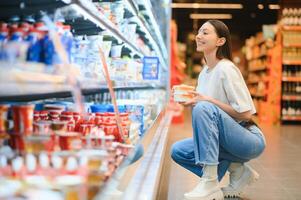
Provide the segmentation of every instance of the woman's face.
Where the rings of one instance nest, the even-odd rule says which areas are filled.
[[[205,54],[217,49],[218,47],[219,39],[215,31],[215,28],[209,23],[207,22],[203,24],[199,30],[197,36],[196,34],[196,39],[197,51],[200,51],[205,53]]]

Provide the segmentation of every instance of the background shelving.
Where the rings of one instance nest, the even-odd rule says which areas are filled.
[[[290,26],[286,25],[281,28],[282,40],[282,94],[281,101],[282,99],[281,106],[281,118],[282,122],[290,121],[301,122],[301,59],[301,47],[300,43],[301,35],[301,26]]]

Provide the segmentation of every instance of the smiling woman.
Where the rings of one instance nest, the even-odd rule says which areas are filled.
[[[191,191],[184,194],[186,200],[221,200],[225,196],[238,196],[247,184],[259,178],[257,172],[244,163],[259,156],[265,148],[265,139],[260,129],[250,119],[256,111],[249,92],[242,76],[239,70],[232,61],[231,42],[230,33],[228,27],[222,22],[218,20],[209,20],[201,26],[196,37],[197,51],[204,53],[206,64],[199,75],[196,91],[189,91],[194,97],[183,103],[183,105],[192,107],[192,116],[193,138],[188,138],[177,142],[172,146],[171,155],[174,161],[195,174],[201,177],[200,183]],[[228,169],[230,173],[230,185],[221,189],[217,182],[222,179]]]

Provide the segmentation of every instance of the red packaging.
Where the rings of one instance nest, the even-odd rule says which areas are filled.
[[[34,105],[17,105],[12,107],[12,111],[14,124],[14,132],[20,134],[31,135],[33,130],[33,115]]]
[[[40,119],[40,111],[34,111],[34,121],[39,121]]]
[[[104,131],[106,135],[113,135],[115,137],[115,141],[121,142],[122,140],[122,139],[119,134],[118,128],[116,123],[106,123],[108,124],[104,124]]]
[[[98,125],[102,123],[103,121],[103,119],[104,113],[96,113],[95,120],[95,124]]]
[[[75,121],[75,123],[78,123],[81,118],[79,113],[77,112],[73,112],[73,118]]]
[[[69,150],[80,149],[81,147],[81,142],[79,133],[75,132],[61,132],[63,133],[58,133],[59,139],[59,145],[62,151],[63,150]]]
[[[57,111],[54,110],[50,111],[49,112],[50,120],[59,120],[60,119],[60,115],[61,111]]]
[[[73,120],[73,113],[69,111],[64,111],[61,113],[60,120],[64,121],[68,121]]]
[[[122,122],[130,121],[129,120],[129,113],[120,113],[120,117]]]
[[[43,120],[48,120],[48,111],[44,110],[42,111],[40,111],[40,119]]]
[[[50,132],[52,123],[53,122],[45,120],[41,120],[33,123],[34,125],[34,131],[32,131],[36,134],[41,135],[49,135],[51,134],[51,130]]]
[[[12,148],[21,152],[23,152],[25,148],[25,136],[23,134],[13,133],[14,134],[10,134],[10,138],[9,143]]]
[[[6,131],[6,126],[7,114],[9,106],[7,105],[0,105],[0,133],[5,133]]]

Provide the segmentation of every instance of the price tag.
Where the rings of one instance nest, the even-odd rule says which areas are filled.
[[[158,57],[144,57],[143,60],[143,68],[142,75],[144,80],[158,80],[159,72],[159,61]]]

